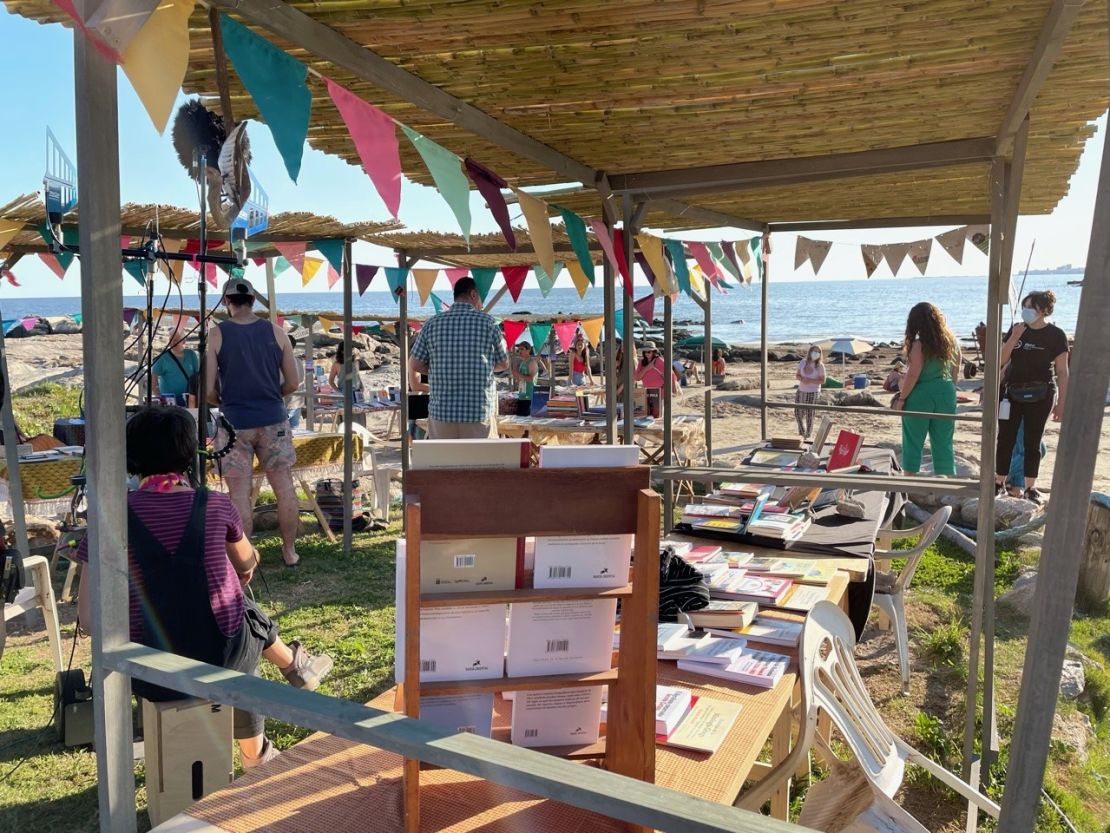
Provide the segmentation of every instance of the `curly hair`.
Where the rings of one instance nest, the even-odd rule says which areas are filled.
[[[1056,296],[1054,292],[1049,290],[1031,292],[1023,298],[1021,304],[1023,307],[1028,303],[1030,307],[1035,309],[1048,316],[1053,313],[1056,300]]]
[[[934,358],[946,362],[952,361],[959,352],[956,338],[947,326],[943,313],[931,303],[921,302],[912,307],[908,315],[902,351],[908,355],[914,341],[920,340],[924,360]]]

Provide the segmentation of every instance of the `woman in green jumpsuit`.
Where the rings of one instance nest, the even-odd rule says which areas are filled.
[[[954,414],[956,410],[956,380],[960,363],[960,353],[956,338],[948,328],[943,315],[933,304],[922,302],[913,307],[908,316],[903,348],[908,358],[908,369],[893,407],[898,410],[932,413]],[[907,416],[903,418],[902,439],[902,467],[909,475],[920,472],[922,452],[926,436],[929,440],[934,473],[938,475],[955,475],[953,444],[954,420]]]

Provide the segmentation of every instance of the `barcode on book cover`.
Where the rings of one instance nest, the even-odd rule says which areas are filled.
[[[572,570],[571,566],[551,566],[550,565],[548,579],[569,579],[571,576]]]
[[[546,653],[556,653],[569,652],[570,648],[570,639],[558,639],[556,640],[547,640],[546,645]]]
[[[421,672],[429,672],[434,673],[437,669],[437,660],[421,660]]]
[[[534,738],[538,737],[539,731],[538,729],[525,729],[524,734],[524,738]]]
[[[456,569],[463,568],[473,568],[476,564],[476,554],[461,554],[454,556],[454,566]]]

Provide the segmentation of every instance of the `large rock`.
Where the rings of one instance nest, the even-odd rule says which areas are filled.
[[[885,407],[884,403],[880,402],[872,393],[866,390],[842,390],[833,394],[833,403],[840,406],[850,406]]]
[[[1032,502],[1024,499],[1005,496],[995,498],[994,504],[996,528],[1011,528],[1028,523],[1038,510],[1038,506]],[[961,508],[960,517],[964,524],[974,527],[977,522],[979,502],[977,498],[971,498],[964,502]]]
[[[752,390],[758,388],[758,381],[751,379],[729,379],[714,387],[716,390],[725,391],[735,391]]]
[[[1083,693],[1085,686],[1085,674],[1082,662],[1072,659],[1065,659],[1062,667],[1060,683],[1060,694],[1066,699],[1073,700],[1077,698]]]
[[[1030,617],[1036,586],[1038,573],[1035,569],[1027,568],[1015,581],[1011,587],[998,597],[997,604],[1006,606],[1025,617]]]
[[[1080,711],[1066,716],[1057,712],[1054,716],[1052,732],[1052,738],[1060,742],[1075,755],[1079,763],[1085,763],[1088,759],[1088,748],[1089,740],[1095,736],[1095,731],[1089,717]]]

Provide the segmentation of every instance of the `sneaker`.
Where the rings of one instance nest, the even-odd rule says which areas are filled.
[[[312,691],[317,689],[321,681],[331,672],[333,665],[333,659],[327,655],[316,656],[310,653],[297,641],[292,641],[289,646],[293,653],[293,663],[281,672],[287,681],[294,687]]]
[[[1028,500],[1040,506],[1044,502],[1043,497],[1040,491],[1034,487],[1025,490],[1024,495],[1024,499]]]
[[[244,771],[250,770],[275,759],[280,753],[272,743],[269,738],[264,737],[262,749],[260,755],[256,758],[251,758],[241,753],[240,756],[241,764]]]

